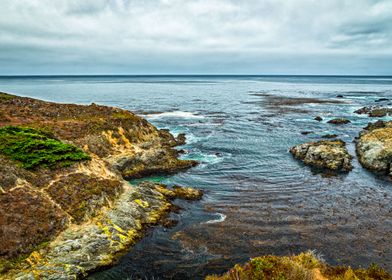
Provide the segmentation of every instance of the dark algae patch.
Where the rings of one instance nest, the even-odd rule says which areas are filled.
[[[0,128],[0,153],[16,161],[20,162],[23,167],[27,169],[33,169],[40,166],[45,167],[54,168],[59,166],[64,167],[69,166],[76,162],[89,159],[91,158],[79,148],[73,145],[64,143],[50,136],[50,134],[41,130],[16,126],[7,126]]]

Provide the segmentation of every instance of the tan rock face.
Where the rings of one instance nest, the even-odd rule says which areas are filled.
[[[380,122],[380,121],[375,124],[370,124],[366,129],[361,132],[357,142],[356,147],[357,152],[360,163],[366,168],[374,171],[386,173],[392,175],[391,164],[392,166],[392,122]]]
[[[97,216],[79,225],[74,225],[61,232],[54,241],[45,248],[33,252],[27,260],[29,264],[23,271],[16,271],[6,276],[8,277],[22,279],[76,279],[87,275],[87,272],[98,267],[112,264],[120,252],[132,246],[142,235],[142,231],[145,226],[157,224],[168,212],[172,205],[170,200],[181,197],[175,193],[173,197],[167,194],[174,192],[163,185],[156,185],[152,183],[144,183],[138,186],[131,186],[124,182],[124,191],[111,206],[106,206],[97,211]],[[196,192],[194,190],[187,188],[189,192]]]
[[[335,140],[329,141],[323,140],[325,141],[311,142],[302,144],[295,146],[290,149],[290,153],[296,158],[302,161],[307,165],[330,170],[347,172],[353,169],[351,163],[352,157],[347,150],[344,142],[340,140]]]

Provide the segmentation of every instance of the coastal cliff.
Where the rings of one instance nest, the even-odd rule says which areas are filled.
[[[102,266],[111,265],[118,253],[132,245],[140,237],[145,226],[158,223],[172,208],[171,200],[175,198],[195,199],[201,197],[201,193],[193,189],[177,187],[171,189],[165,186],[147,183],[135,187],[123,179],[140,178],[148,175],[173,173],[196,165],[195,161],[178,159],[178,153],[173,147],[182,143],[183,139],[175,139],[167,130],[159,130],[144,119],[124,110],[92,104],[88,106],[69,104],[59,104],[0,93],[0,279],[73,279],[84,276],[90,271]]]

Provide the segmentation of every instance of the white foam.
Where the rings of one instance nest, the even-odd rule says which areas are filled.
[[[147,117],[152,119],[163,118],[176,118],[195,119],[201,119],[205,116],[197,115],[191,112],[181,111],[173,111],[171,112],[155,113],[144,115]]]
[[[207,224],[220,223],[224,221],[225,221],[226,217],[227,216],[221,213],[216,213],[217,216],[220,216],[216,219],[210,220],[204,223]]]

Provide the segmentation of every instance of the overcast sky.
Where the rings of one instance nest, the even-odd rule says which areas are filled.
[[[337,0],[320,1],[316,0],[231,0],[78,0],[0,0],[0,74],[177,74],[212,74],[216,73],[233,74],[392,74],[392,0],[378,1],[353,0],[349,1]]]

